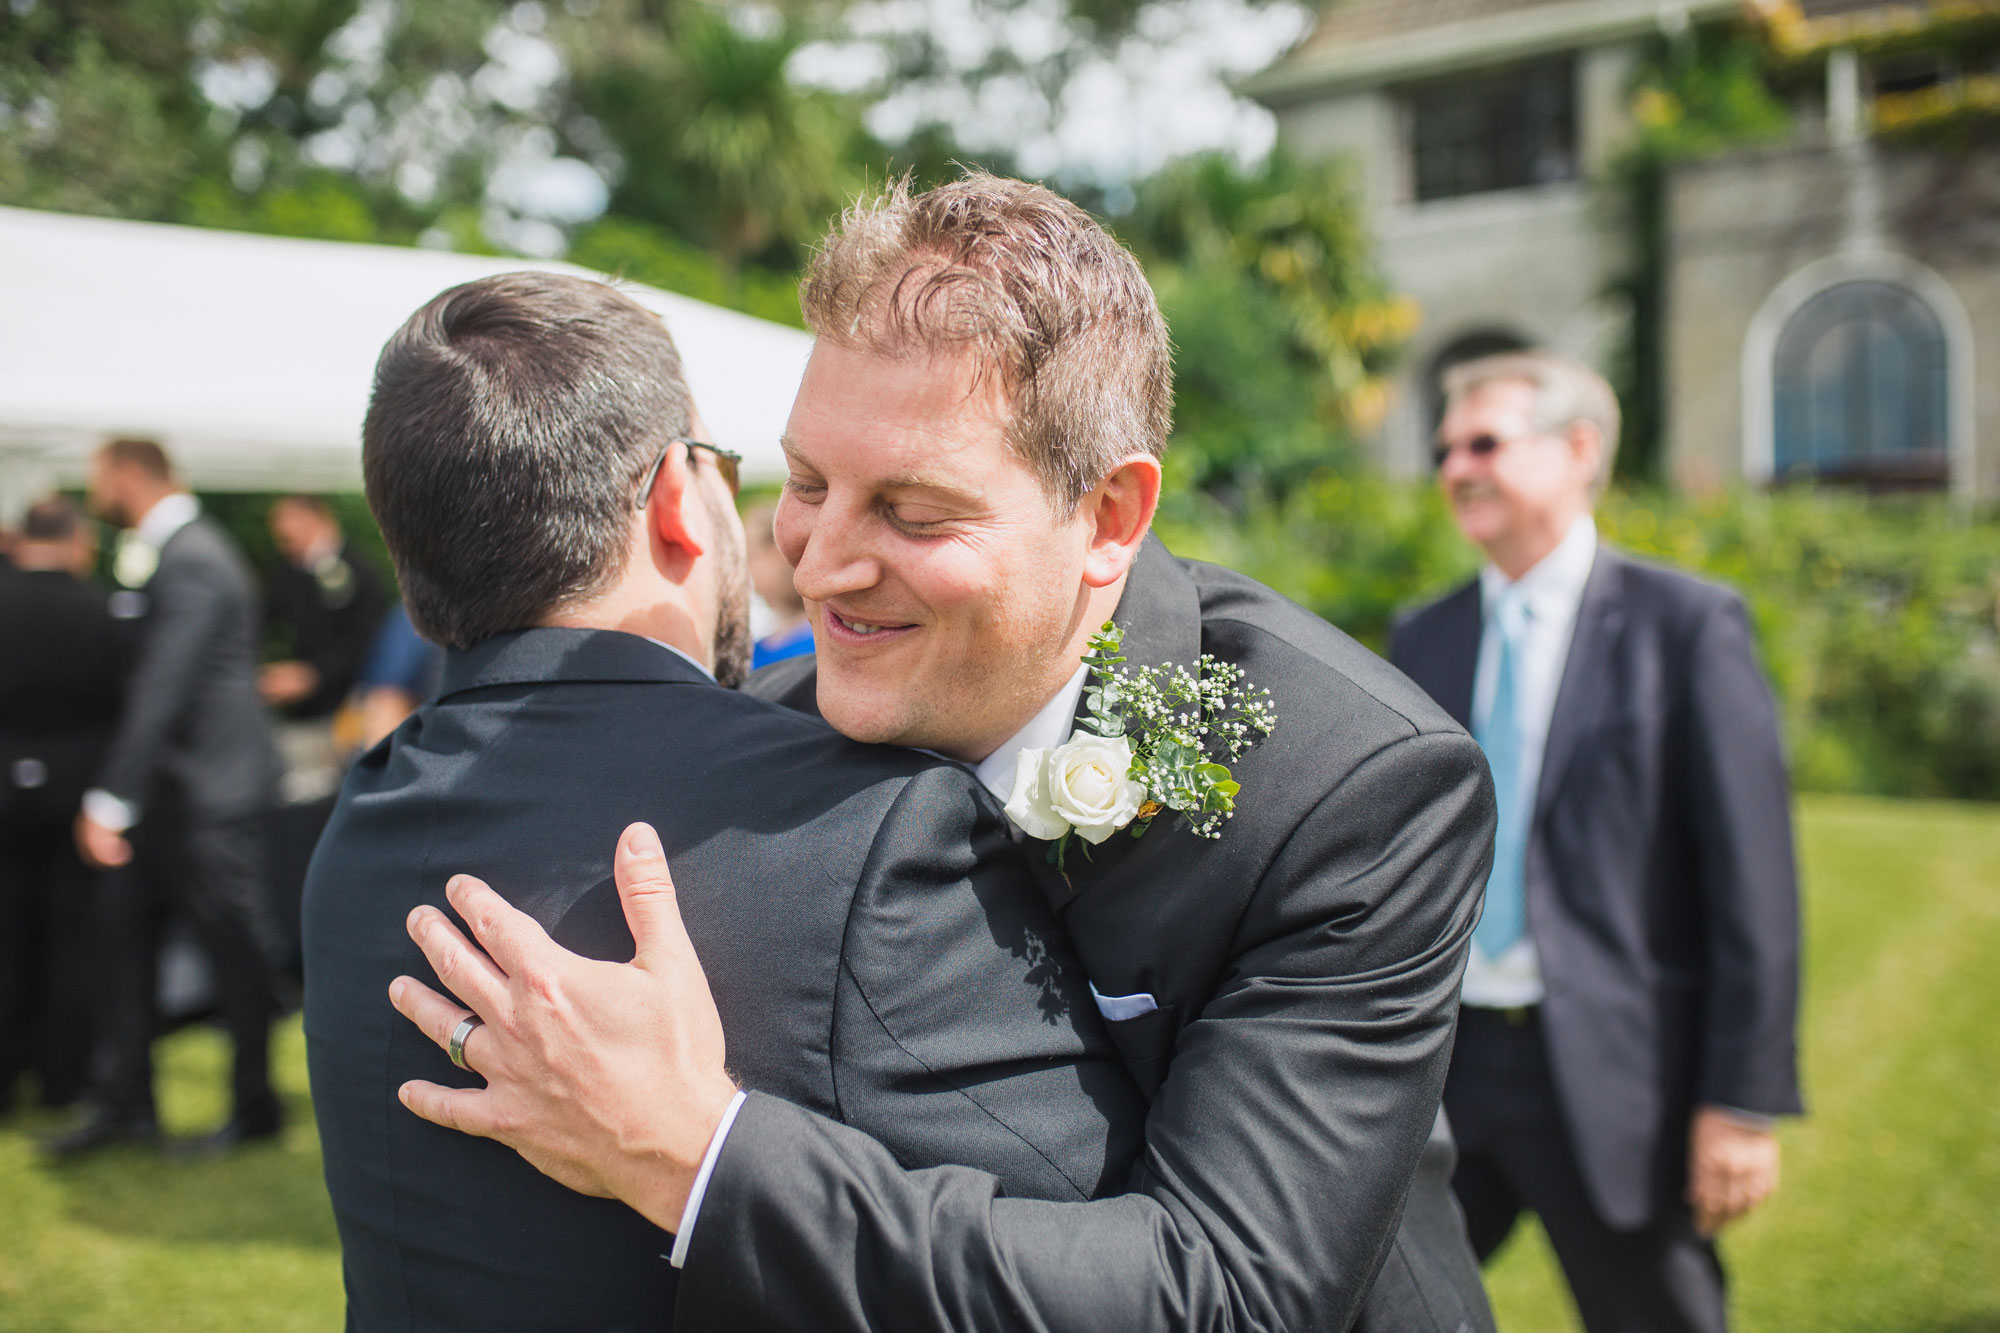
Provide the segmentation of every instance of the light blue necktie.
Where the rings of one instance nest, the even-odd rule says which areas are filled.
[[[1519,654],[1529,614],[1523,602],[1510,592],[1497,599],[1493,613],[1498,639],[1494,688],[1484,724],[1475,736],[1485,753],[1493,776],[1498,812],[1494,861],[1486,888],[1483,910],[1473,937],[1488,960],[1499,958],[1525,931],[1525,855],[1530,812],[1526,800],[1519,719]]]

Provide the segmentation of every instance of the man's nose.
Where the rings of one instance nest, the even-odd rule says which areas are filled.
[[[882,580],[882,564],[873,552],[867,529],[869,525],[866,511],[854,506],[839,505],[830,498],[822,503],[806,527],[804,543],[793,571],[795,590],[805,599],[819,602],[871,588]]]

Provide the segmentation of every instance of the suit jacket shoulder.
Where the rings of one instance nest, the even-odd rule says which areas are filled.
[[[1599,558],[1615,571],[1620,581],[1623,600],[1630,614],[1659,616],[1674,628],[1684,630],[1698,628],[1710,615],[1744,606],[1740,593],[1725,584],[1637,556],[1605,544],[1599,550]]]
[[[1371,728],[1379,727],[1383,743],[1408,735],[1457,732],[1461,729],[1429,696],[1377,655],[1318,616],[1238,572],[1202,562],[1183,561],[1200,594],[1204,646],[1226,660],[1238,661],[1251,670],[1252,683],[1273,689],[1274,698],[1281,687],[1256,678],[1252,663],[1268,661],[1287,692],[1298,691],[1316,707],[1330,704],[1369,719]]]
[[[819,717],[816,701],[816,656],[810,652],[799,656],[779,661],[754,672],[743,686],[743,693],[813,717]]]

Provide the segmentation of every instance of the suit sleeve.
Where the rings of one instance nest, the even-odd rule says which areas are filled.
[[[1269,867],[1238,927],[1231,972],[1184,1034],[1147,1123],[1145,1153],[1126,1195],[1075,1204],[1004,1197],[993,1177],[958,1166],[906,1172],[883,1147],[850,1130],[765,1098],[751,1098],[720,1155],[682,1276],[679,1313],[693,1326],[851,1330],[1345,1330],[1360,1307],[1394,1232],[1405,1191],[1433,1125],[1455,1023],[1458,982],[1492,848],[1493,798],[1486,768],[1469,738],[1453,734],[1410,737],[1376,752],[1319,802]]]
[[[96,785],[137,809],[148,793],[177,726],[186,715],[199,682],[205,648],[215,640],[229,608],[225,592],[213,582],[192,571],[172,571],[154,579],[149,623],[127,683],[119,725]]]
[[[1690,803],[1710,964],[1697,1098],[1702,1102],[1768,1115],[1796,1113],[1802,1109],[1797,1082],[1795,1040],[1799,955],[1799,917],[1788,782],[1772,693],[1756,662],[1742,601],[1731,596],[1706,615],[1694,640],[1690,670]]]

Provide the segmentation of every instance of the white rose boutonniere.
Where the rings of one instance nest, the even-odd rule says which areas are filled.
[[[1048,757],[1053,751],[1049,748],[1024,748],[1018,756],[1012,793],[1004,808],[1008,818],[1030,837],[1052,842],[1066,835],[1070,826],[1056,813],[1048,792]]]
[[[1132,779],[1133,751],[1126,737],[1103,737],[1078,729],[1069,742],[1048,752],[1045,761],[1045,786],[1051,812],[1087,843],[1099,845],[1115,832],[1131,824],[1147,798],[1146,786]]]
[[[1209,757],[1211,745],[1233,761],[1275,727],[1268,691],[1250,691],[1239,669],[1205,654],[1190,672],[1185,666],[1122,670],[1122,630],[1109,623],[1092,640],[1084,660],[1096,682],[1085,691],[1089,717],[1063,746],[1024,749],[1018,757],[1013,789],[1004,811],[1028,836],[1050,842],[1050,859],[1060,868],[1072,834],[1094,847],[1124,828],[1139,838],[1163,810],[1178,812],[1198,836],[1217,839],[1240,790],[1227,767]]]

